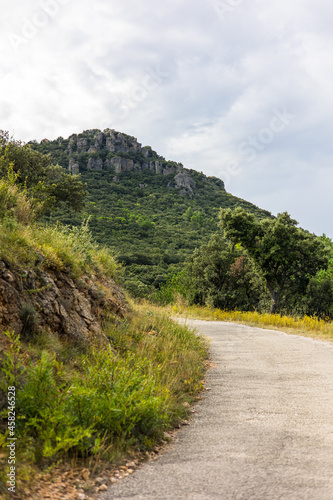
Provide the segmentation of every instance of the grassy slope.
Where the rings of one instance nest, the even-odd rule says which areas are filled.
[[[171,321],[169,317],[153,312],[148,308],[133,307],[131,313],[124,320],[113,316],[104,324],[104,331],[110,342],[109,346],[93,345],[89,346],[66,342],[52,333],[41,332],[36,336],[21,340],[10,332],[0,332],[0,412],[0,470],[0,496],[6,494],[7,423],[6,394],[8,386],[16,386],[17,428],[18,487],[21,496],[28,485],[33,492],[34,474],[41,468],[49,467],[61,460],[74,460],[100,471],[103,463],[120,460],[130,450],[150,450],[164,438],[164,432],[187,417],[189,404],[201,389],[207,351],[205,343],[189,330]],[[0,181],[0,259],[17,266],[67,269],[74,278],[84,273],[96,276],[116,277],[118,270],[113,257],[107,250],[98,248],[85,228],[72,231],[59,227],[45,226],[34,222],[31,203],[16,187]]]

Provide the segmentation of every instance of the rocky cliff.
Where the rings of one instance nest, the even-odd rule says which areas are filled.
[[[49,330],[71,340],[89,341],[97,337],[104,337],[102,332],[101,323],[105,317],[110,312],[117,316],[124,317],[128,308],[122,289],[114,281],[90,276],[85,276],[79,280],[75,280],[69,273],[35,268],[19,268],[0,260],[0,330],[12,330],[24,336],[27,331],[31,334],[41,330]]]
[[[39,145],[34,145],[44,152],[50,152],[53,158],[75,175],[87,171],[111,171],[115,174],[114,183],[119,181],[118,175],[124,172],[143,172],[148,170],[158,175],[170,176],[168,187],[178,191],[180,195],[194,197],[196,185],[190,170],[183,167],[181,163],[166,160],[155,152],[148,146],[142,146],[135,137],[109,129],[102,131],[94,129],[85,131],[81,134],[73,134],[66,140],[61,137],[54,141],[45,140]],[[208,178],[202,174],[202,178],[208,183],[213,179],[215,185],[224,191],[224,183],[220,179]]]

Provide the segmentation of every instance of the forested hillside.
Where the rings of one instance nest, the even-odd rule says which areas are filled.
[[[108,129],[103,132],[99,130],[89,130],[78,135],[74,134],[67,139],[60,137],[54,141],[30,142],[33,148],[45,154],[51,154],[52,160],[74,174],[81,173],[81,178],[87,185],[88,195],[83,213],[75,213],[58,202],[59,210],[48,218],[70,225],[79,225],[89,217],[89,226],[95,239],[113,249],[119,261],[124,264],[127,287],[136,295],[146,296],[154,289],[159,287],[171,275],[179,272],[185,259],[204,243],[218,230],[217,219],[220,208],[242,207],[260,217],[270,217],[269,213],[226,192],[223,181],[214,177],[207,177],[202,173],[184,168],[182,164],[167,160],[147,146],[143,147],[134,137]]]

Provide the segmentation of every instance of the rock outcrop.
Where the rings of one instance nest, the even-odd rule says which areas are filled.
[[[196,185],[194,180],[191,176],[191,171],[184,168],[182,164],[174,162],[168,162],[151,150],[148,146],[144,147],[138,142],[136,138],[110,129],[102,131],[98,130],[90,130],[78,135],[72,135],[68,141],[67,152],[69,156],[69,170],[74,174],[78,174],[81,166],[81,170],[113,170],[115,174],[115,182],[121,181],[117,174],[131,171],[142,172],[149,170],[158,175],[169,176],[173,176],[173,178],[168,184],[169,188],[177,190],[179,194],[194,197]],[[205,178],[206,180],[220,189],[225,190],[223,181],[214,177]],[[80,165],[75,159],[75,154],[80,155]]]
[[[87,166],[87,169],[92,170],[103,170],[104,163],[102,159],[98,158],[98,159],[89,158]]]
[[[100,279],[96,281],[92,277],[86,276],[76,281],[67,273],[58,271],[44,270],[39,268],[19,269],[0,261],[0,330],[13,330],[17,333],[24,332],[26,317],[24,313],[27,308],[35,312],[36,329],[41,330],[49,330],[67,338],[78,341],[88,341],[96,337],[105,337],[102,332],[101,323],[105,315],[110,312],[123,318],[128,308],[122,289],[113,280]]]
[[[69,162],[69,171],[74,175],[78,175],[79,173],[79,164],[75,162],[75,161],[72,157]]]
[[[184,195],[188,195],[191,197],[193,197],[195,186],[195,181],[190,177],[186,171],[177,174],[174,178],[174,185],[173,187],[178,190],[179,190],[179,194]]]

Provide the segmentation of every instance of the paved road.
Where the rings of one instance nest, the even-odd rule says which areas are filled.
[[[333,500],[333,345],[279,332],[219,322],[190,321],[198,330],[212,339],[211,350],[216,367],[211,369],[207,378],[207,384],[212,390],[205,392],[191,425],[180,430],[174,443],[165,450],[157,461],[144,465],[135,473],[114,486],[100,498],[104,500],[118,499],[145,500],[212,499],[237,500]]]

